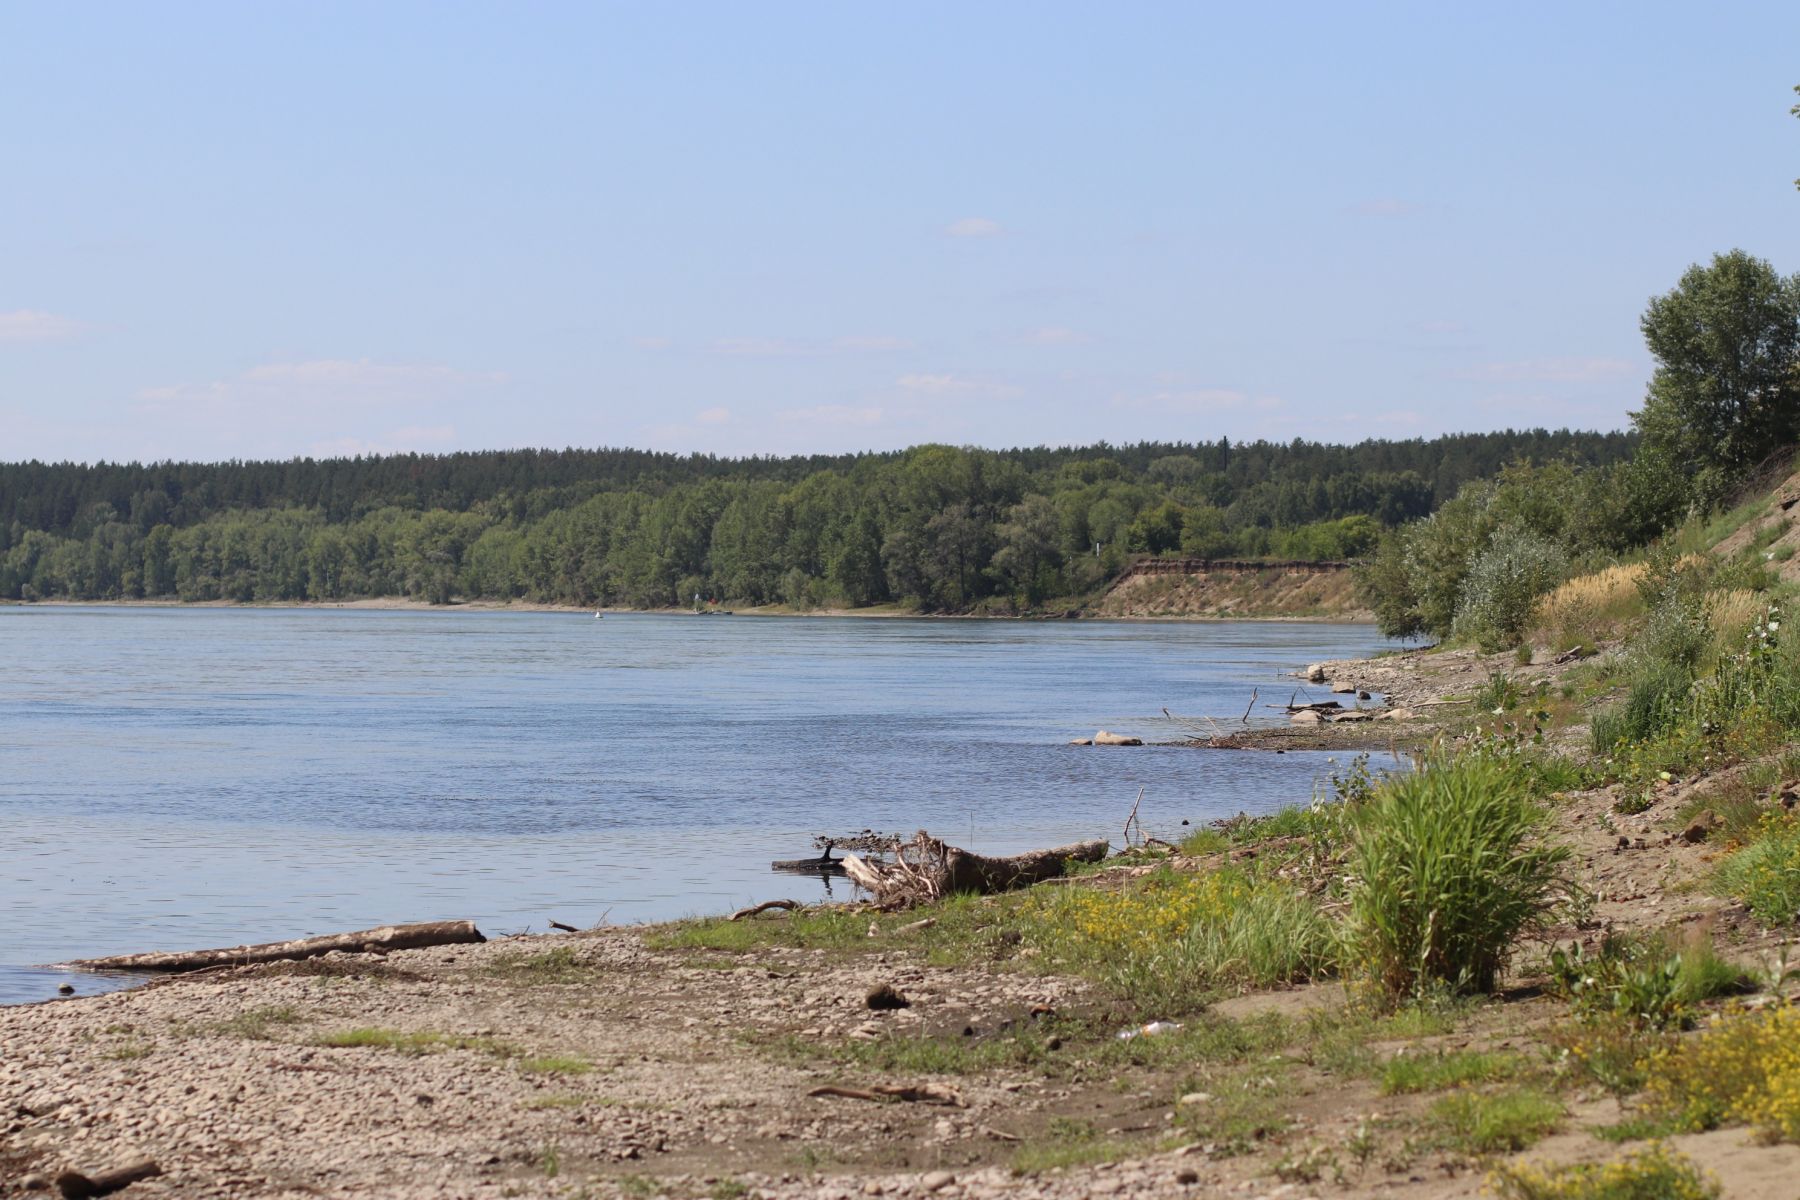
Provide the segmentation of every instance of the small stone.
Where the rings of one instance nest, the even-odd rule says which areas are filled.
[[[1211,1094],[1203,1092],[1193,1092],[1182,1095],[1177,1102],[1179,1106],[1194,1106],[1211,1102],[1214,1098]]]
[[[1353,694],[1358,690],[1355,684],[1340,682],[1332,685],[1331,690],[1333,694]]]
[[[1720,824],[1720,820],[1713,810],[1707,809],[1698,814],[1680,835],[1684,841],[1693,844],[1705,841]]]
[[[919,1184],[926,1192],[937,1192],[955,1183],[956,1178],[953,1173],[939,1170],[931,1172],[922,1177]]]
[[[865,1003],[868,1009],[878,1011],[889,1011],[910,1008],[911,1001],[893,985],[884,982],[873,988],[866,996]]]
[[[1307,682],[1322,683],[1326,681],[1327,675],[1323,663],[1311,665],[1307,668],[1305,677]]]
[[[48,1191],[51,1185],[50,1179],[45,1175],[38,1173],[32,1173],[24,1176],[18,1180],[20,1188],[25,1191]]]
[[[57,991],[61,994],[66,996],[74,994],[75,988],[71,983],[65,982],[58,985]]]
[[[1178,1184],[1189,1185],[1199,1183],[1199,1173],[1191,1167],[1183,1167],[1175,1173],[1175,1180]]]
[[[1322,719],[1318,712],[1310,710],[1304,710],[1291,715],[1290,720],[1292,724],[1318,724]]]

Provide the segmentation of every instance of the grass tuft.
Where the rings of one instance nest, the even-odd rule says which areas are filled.
[[[1397,1001],[1444,985],[1458,992],[1489,992],[1519,933],[1540,921],[1565,886],[1560,873],[1569,851],[1536,841],[1543,819],[1518,774],[1488,757],[1434,758],[1415,774],[1389,779],[1354,816],[1357,837],[1351,860],[1349,952],[1384,995]]]

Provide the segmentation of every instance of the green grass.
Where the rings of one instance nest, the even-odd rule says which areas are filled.
[[[1526,1068],[1526,1061],[1518,1055],[1504,1052],[1439,1051],[1427,1054],[1405,1054],[1392,1057],[1382,1068],[1380,1078],[1382,1093],[1391,1095],[1432,1091],[1478,1083],[1489,1083],[1513,1078]]]
[[[583,961],[572,947],[563,946],[531,954],[515,954],[502,956],[484,970],[486,974],[529,985],[562,984],[583,982],[591,979],[597,969]]]
[[[132,1061],[148,1057],[155,1051],[154,1043],[146,1040],[128,1040],[100,1052],[99,1058],[114,1061]]]
[[[792,1035],[770,1038],[747,1035],[747,1044],[787,1060],[810,1063],[824,1059],[878,1074],[969,1076],[994,1071],[1027,1071],[1046,1077],[1071,1077],[1097,1070],[1118,1071],[1133,1068],[1180,1070],[1204,1064],[1229,1064],[1272,1055],[1292,1041],[1294,1025],[1276,1013],[1243,1020],[1209,1017],[1186,1023],[1179,1030],[1122,1040],[1116,1036],[1121,1025],[1128,1027],[1136,1021],[1113,1012],[1079,1017],[1055,1017],[967,1037],[956,1034],[889,1035],[872,1039],[825,1043]]]
[[[250,1009],[210,1026],[213,1031],[250,1040],[273,1040],[275,1028],[301,1023],[305,1019],[298,1009],[288,1005],[269,1005]]]
[[[1205,1101],[1177,1106],[1176,1126],[1185,1139],[1212,1143],[1214,1156],[1225,1157],[1246,1153],[1290,1128],[1293,1122],[1287,1106],[1289,1095],[1287,1075],[1291,1065],[1284,1060],[1218,1067],[1198,1071],[1185,1079],[1177,1095],[1200,1093],[1210,1098]]]
[[[886,949],[867,936],[869,920],[867,913],[831,909],[802,909],[780,918],[750,918],[734,922],[723,918],[698,919],[679,922],[645,938],[653,949],[717,951],[744,954],[773,946],[815,949],[860,950]],[[932,915],[927,909],[920,915]]]
[[[1390,1012],[1375,1013],[1360,1005],[1335,1008],[1310,1014],[1295,1042],[1295,1054],[1303,1061],[1327,1073],[1347,1077],[1374,1076],[1383,1066],[1371,1044],[1375,1042],[1440,1036],[1452,1032],[1467,1002],[1446,995],[1406,1004]]]
[[[1065,1118],[1052,1120],[1047,1135],[1024,1142],[1015,1151],[1011,1163],[1014,1174],[1029,1175],[1066,1168],[1120,1160],[1142,1150],[1142,1144],[1101,1134],[1091,1123]]]
[[[1465,1089],[1442,1098],[1431,1105],[1426,1118],[1438,1147],[1476,1156],[1483,1156],[1521,1151],[1555,1130],[1565,1113],[1560,1102],[1536,1090],[1521,1089],[1489,1094]]]
[[[594,1068],[592,1063],[586,1060],[565,1056],[533,1056],[520,1059],[518,1065],[520,1070],[527,1074],[581,1075],[591,1072]]]
[[[362,1027],[325,1035],[317,1041],[319,1045],[337,1048],[377,1048],[410,1055],[421,1055],[455,1049],[462,1049],[491,1054],[500,1057],[511,1057],[517,1053],[513,1048],[492,1038],[452,1035],[426,1031],[404,1031],[375,1027]]]
[[[552,1095],[535,1097],[524,1102],[522,1108],[533,1111],[570,1109],[583,1107],[601,1102],[596,1098],[574,1093],[562,1093]]]

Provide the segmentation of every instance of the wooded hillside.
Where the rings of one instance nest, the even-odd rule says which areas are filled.
[[[1315,443],[1169,443],[993,451],[930,445],[884,454],[731,459],[622,450],[535,450],[275,462],[116,464],[0,464],[0,598],[286,601],[398,595],[443,603],[455,597],[664,606],[701,594],[729,602],[864,605],[894,600],[928,610],[1019,609],[1092,590],[1135,554],[1343,559],[1368,552],[1384,529],[1428,514],[1463,486],[1519,459],[1602,465],[1628,458],[1635,442],[1628,434],[1533,430],[1332,446]]]

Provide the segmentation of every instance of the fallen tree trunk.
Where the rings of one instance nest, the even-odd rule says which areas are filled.
[[[893,862],[870,862],[853,855],[844,858],[846,873],[884,908],[900,908],[960,892],[989,894],[1036,883],[1063,875],[1069,862],[1100,862],[1110,848],[1106,840],[1095,840],[1008,857],[987,857],[949,846],[921,830],[910,843],[895,845]]]
[[[479,943],[487,940],[470,921],[442,921],[378,927],[374,929],[279,942],[182,952],[154,952],[81,960],[60,965],[76,969],[163,972],[186,972],[215,967],[311,958],[335,951],[354,953],[391,951],[451,944]]]

